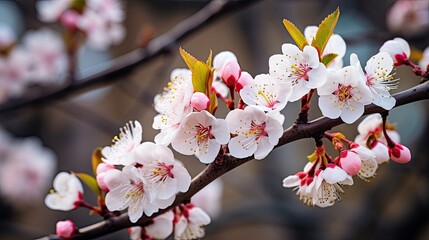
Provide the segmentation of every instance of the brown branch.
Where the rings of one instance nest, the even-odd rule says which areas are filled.
[[[253,159],[252,158],[238,159],[228,155],[223,156],[219,155],[214,162],[210,164],[197,176],[193,180],[189,190],[185,193],[179,193],[176,197],[175,202],[169,208],[161,210],[151,217],[159,215],[189,199],[204,187],[217,178],[235,168]],[[312,137],[320,133],[328,130],[343,123],[341,119],[330,119],[325,117],[321,117],[308,123],[299,124],[295,124],[285,130],[283,135],[278,143],[277,147],[302,139]],[[99,237],[134,225],[129,221],[127,213],[120,216],[112,218],[80,229],[73,239],[86,239]],[[429,82],[425,82],[413,88],[406,90],[395,95],[396,101],[396,107],[422,100],[429,99]],[[387,111],[373,104],[366,106],[364,114],[381,113]],[[135,225],[147,225],[151,219],[144,215]],[[49,236],[40,239],[60,239],[56,236]]]
[[[131,52],[101,65],[109,66],[108,69],[82,79],[78,79],[65,86],[54,87],[47,89],[41,94],[20,99],[13,99],[0,105],[0,114],[25,107],[44,103],[49,101],[66,97],[78,92],[89,89],[96,86],[107,84],[111,82],[120,80],[123,76],[131,73],[136,68],[150,61],[156,57],[171,50],[175,46],[177,42],[181,41],[195,32],[205,27],[209,23],[230,12],[241,9],[261,0],[213,0],[198,12],[178,24],[173,28],[164,34],[152,40],[145,49],[137,49]]]

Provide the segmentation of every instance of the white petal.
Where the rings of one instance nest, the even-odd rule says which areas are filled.
[[[321,174],[325,181],[330,184],[334,184],[345,180],[348,176],[346,172],[342,169],[336,166],[333,168],[329,167],[324,170]]]
[[[343,108],[343,110],[341,114],[341,119],[346,123],[350,124],[354,122],[362,116],[364,112],[364,107],[361,103],[357,102],[354,102],[350,103],[350,108],[348,107]]]
[[[130,189],[132,187],[129,185],[120,185],[115,188],[110,190],[106,195],[105,201],[106,205],[106,206],[109,210],[110,211],[119,211],[123,210],[128,207],[132,199],[132,197],[126,197],[126,195]]]
[[[244,158],[253,155],[257,148],[254,138],[249,137],[244,135],[240,135],[231,139],[228,145],[229,150],[231,155],[237,158]]]
[[[259,160],[264,158],[273,150],[274,146],[275,145],[270,144],[269,139],[266,137],[261,137],[261,139],[259,139],[259,144],[258,142],[257,148],[254,154],[254,158]]]
[[[219,144],[227,144],[230,138],[230,131],[229,131],[227,122],[223,119],[217,119],[213,124],[212,126],[211,133]]]
[[[202,210],[202,209],[197,207],[193,207],[193,208],[189,210],[189,221],[197,224],[198,225],[206,225],[210,224],[211,220],[209,215]]]
[[[220,149],[220,145],[216,140],[212,139],[210,139],[209,141],[208,139],[208,144],[203,144],[202,148],[197,150],[197,151],[195,154],[199,159],[202,163],[208,163],[206,164],[213,162],[218,154]]]
[[[321,111],[323,115],[329,118],[334,119],[340,117],[341,113],[341,111],[339,107],[337,106],[336,105],[335,101],[333,100],[334,96],[320,96],[319,99],[318,104]]]
[[[308,72],[308,75],[309,79],[306,85],[309,88],[317,88],[322,86],[326,83],[327,79],[327,70],[325,66],[321,63],[319,63],[317,68],[315,68]]]
[[[289,176],[283,180],[283,187],[287,187],[287,188],[299,186],[301,181],[301,180],[298,176],[294,175],[291,175]]]

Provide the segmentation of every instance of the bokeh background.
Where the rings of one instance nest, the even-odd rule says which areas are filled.
[[[0,115],[0,123],[5,129],[18,138],[38,136],[45,146],[53,150],[58,158],[58,171],[91,172],[90,160],[92,151],[97,147],[109,145],[112,138],[128,120],[142,121],[144,141],[152,141],[157,132],[151,128],[153,118],[156,114],[152,107],[154,97],[167,83],[172,69],[185,66],[178,53],[179,45],[198,58],[205,59],[210,49],[215,53],[226,50],[233,51],[237,56],[242,69],[254,75],[268,72],[268,57],[281,51],[282,43],[292,42],[281,22],[283,18],[289,19],[301,29],[308,25],[316,25],[328,14],[340,5],[341,15],[335,32],[342,35],[348,45],[345,60],[347,66],[350,53],[358,53],[362,63],[377,52],[383,42],[396,36],[405,37],[416,51],[429,45],[429,32],[428,23],[410,32],[410,26],[405,24],[393,29],[386,21],[389,10],[396,1],[390,0],[349,0],[345,1],[317,0],[265,0],[216,20],[175,46],[168,52],[109,85],[80,92],[72,96],[9,112]],[[429,193],[428,102],[419,102],[393,109],[389,117],[391,122],[396,122],[403,143],[411,149],[413,156],[412,161],[405,165],[391,163],[383,165],[379,170],[376,178],[369,183],[356,179],[355,184],[347,189],[342,201],[329,208],[321,209],[304,205],[291,189],[284,189],[281,183],[283,178],[302,169],[314,147],[312,140],[301,140],[275,150],[263,161],[251,161],[223,176],[222,214],[207,228],[206,239],[245,239],[249,240],[274,239],[429,239]],[[85,76],[101,69],[92,67],[137,48],[136,41],[141,29],[153,29],[156,36],[166,32],[178,23],[196,12],[210,1],[200,0],[132,0],[125,1],[127,16],[126,21],[127,35],[124,42],[106,52],[98,52],[84,46],[79,53],[79,76]],[[0,199],[0,239],[31,239],[54,233],[57,220],[71,219],[80,227],[99,221],[98,216],[89,216],[87,211],[82,209],[71,212],[53,211],[44,206],[43,199],[23,208]],[[12,25],[17,32],[22,34],[26,29],[35,29],[45,25],[38,20],[33,0],[0,1],[0,22]],[[415,85],[420,81],[406,67],[399,67],[396,75],[401,78],[399,91]],[[182,160],[193,177],[205,167],[195,158],[182,156],[175,152],[176,157]],[[285,128],[293,124],[299,110],[299,103],[291,103],[284,112],[286,117]],[[357,124],[341,126],[333,130],[343,131],[349,139],[355,139]],[[127,239],[129,234],[125,230],[99,239]],[[310,120],[322,115],[317,108],[317,99],[313,99],[313,107],[310,111]],[[93,194],[86,188],[85,200],[95,203]],[[218,116],[225,116],[225,108],[220,108]],[[421,9],[429,15],[428,3]],[[59,29],[59,25],[49,24],[50,28]],[[410,14],[407,21],[414,17]]]

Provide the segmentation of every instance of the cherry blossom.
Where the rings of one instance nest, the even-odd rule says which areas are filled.
[[[197,111],[207,110],[210,105],[210,101],[208,97],[204,93],[200,92],[196,92],[192,95],[191,100],[191,107]]]
[[[230,138],[227,124],[224,119],[217,119],[207,111],[203,111],[201,112],[195,112],[188,115],[183,121],[179,131],[172,142],[172,147],[177,151],[185,155],[190,155],[194,154],[203,163],[212,163],[219,152],[221,144],[227,144]]]
[[[9,97],[18,97],[22,95],[28,82],[29,66],[29,59],[27,55],[25,50],[21,47],[14,47],[10,52],[6,58],[0,57],[0,101],[3,101]]]
[[[365,69],[366,73],[363,72],[360,62],[356,54],[351,54],[350,59],[351,65],[357,67],[360,77],[363,78],[370,90],[372,95],[372,101],[375,105],[380,106],[387,110],[392,109],[396,102],[395,98],[392,97],[389,92],[392,89],[396,89],[398,84],[398,79],[394,79],[391,73],[393,69],[393,61],[387,52],[381,52],[370,58],[366,64]]]
[[[311,162],[307,163],[303,171],[287,177],[283,180],[283,187],[288,188],[294,188],[301,201],[305,204],[312,206],[313,204],[313,196],[310,195],[312,186],[314,188],[314,183],[309,189],[309,185],[313,182],[314,179],[315,169],[319,169],[320,163],[316,161],[312,163]]]
[[[108,192],[109,190],[106,184],[105,185],[105,180],[104,178],[106,174],[109,170],[113,170],[117,168],[114,167],[114,165],[103,163],[99,163],[96,169],[96,180],[98,185],[102,191]]]
[[[292,102],[300,99],[312,89],[320,87],[326,82],[327,75],[326,68],[319,60],[319,56],[316,49],[311,46],[305,46],[302,52],[297,46],[290,44],[282,44],[282,50],[283,54],[277,54],[270,57],[269,62],[270,75],[281,82],[284,82],[292,84],[292,93],[289,100]]]
[[[409,149],[403,145],[401,144],[396,144],[392,147],[389,146],[389,155],[392,160],[398,163],[406,163],[410,161],[411,159],[411,154]]]
[[[165,239],[172,234],[173,230],[173,224],[174,214],[171,210],[166,212],[152,219],[152,223],[148,226],[142,227],[137,226],[129,228],[130,240],[152,239]]]
[[[173,153],[168,147],[155,144],[151,142],[143,142],[136,150],[135,159],[137,163],[143,165],[141,173],[146,180],[147,181],[146,186],[150,191],[151,200],[158,199],[167,199],[174,198],[177,192],[185,192],[189,189],[191,178],[187,170],[182,166],[180,162],[175,160]]]
[[[234,62],[238,63],[238,62],[237,58],[233,52],[229,51],[222,51],[215,56],[213,60],[213,68],[215,69],[214,74],[214,79],[212,83],[212,88],[214,88],[216,92],[225,98],[227,97],[229,93],[229,89],[226,85],[221,76],[222,76],[222,66],[228,62]]]
[[[156,144],[169,145],[176,135],[179,130],[184,118],[192,111],[191,100],[193,94],[192,75],[191,71],[187,69],[174,69],[170,76],[171,82],[169,82],[163,93],[156,96],[154,103],[155,110],[159,113],[154,119],[152,128],[162,130],[155,138]]]
[[[254,81],[248,84],[241,89],[240,94],[241,98],[247,105],[255,107],[263,111],[271,111],[275,110],[279,111],[283,109],[286,105],[290,98],[292,91],[291,84],[283,82],[283,83],[276,80],[267,74],[260,74],[255,77]]]
[[[23,47],[27,53],[29,60],[30,69],[29,72],[29,81],[33,83],[60,83],[65,79],[68,68],[68,61],[63,42],[60,36],[59,36],[52,31],[46,28],[26,33],[23,40]]]
[[[359,155],[353,151],[345,150],[344,150],[340,152],[339,157],[339,162],[342,169],[346,171],[348,175],[352,176],[357,175],[361,168],[362,162]]]
[[[357,174],[360,178],[365,179],[365,180],[371,177],[374,177],[378,167],[378,163],[376,159],[376,155],[375,153],[364,146],[357,144],[353,144],[351,151],[355,152],[359,157],[361,161],[361,166],[359,171]]]
[[[241,69],[237,61],[229,61],[225,63],[224,64],[221,69],[221,77],[225,84],[230,88],[234,88],[236,84],[236,83],[240,77],[241,73]]]
[[[390,31],[407,35],[417,35],[421,33],[429,28],[429,13],[427,10],[429,7],[429,1],[425,0],[396,0],[393,4],[387,13],[386,20],[386,24]]]
[[[47,0],[43,1],[37,1],[36,3],[36,7],[38,11],[39,17],[42,21],[47,22],[54,22],[58,20],[64,12],[65,11],[70,8],[73,0]]]
[[[334,69],[339,69],[343,67],[343,62],[342,58],[343,58],[346,52],[346,44],[344,40],[340,35],[336,34],[332,34],[328,41],[322,54],[321,53],[321,58],[322,58],[328,54],[337,54],[337,57],[326,67]],[[313,40],[316,35],[318,28],[317,26],[307,26],[304,31],[304,34],[306,38],[308,43],[312,43]]]
[[[56,225],[56,235],[61,238],[64,239],[68,239],[72,237],[76,230],[76,227],[74,223],[70,220],[67,220],[63,221],[58,221]]]
[[[48,190],[52,180],[56,166],[56,157],[52,151],[42,146],[41,142],[37,139],[33,138],[26,138],[28,139],[11,141],[6,148],[0,153],[2,156],[2,161],[0,161],[0,193],[4,199],[18,208],[32,205],[41,200],[47,190]]]
[[[283,133],[283,128],[277,119],[253,106],[247,106],[244,110],[236,109],[228,113],[226,120],[230,132],[236,136],[231,139],[228,145],[231,155],[238,158],[242,158],[254,155],[255,159],[263,159],[270,153],[279,140]]]
[[[0,50],[6,49],[7,48],[14,44],[16,40],[16,35],[15,33],[10,26],[2,24],[0,24]]]
[[[356,67],[348,66],[338,70],[330,70],[328,73],[328,80],[325,85],[317,89],[319,96],[319,107],[324,116],[334,119],[340,117],[346,123],[353,123],[364,114],[364,105],[371,103],[371,93],[369,89],[360,77]]]
[[[392,40],[390,40],[386,41],[382,46],[381,45],[380,52],[387,52],[393,60],[395,66],[398,66],[403,64],[407,61],[410,56],[410,51],[411,53],[410,47],[407,41],[402,38],[397,37]]]
[[[182,240],[199,239],[204,237],[205,233],[204,226],[208,225],[211,221],[210,216],[206,213],[200,208],[196,207],[191,203],[189,204],[183,204],[176,208],[175,216],[174,235],[174,239],[178,240]]]
[[[150,216],[161,208],[165,208],[172,204],[174,200],[174,196],[169,199],[162,200],[158,199],[155,201],[151,201],[150,197],[150,193],[147,187],[146,181],[143,174],[143,169],[132,166],[125,166],[122,170],[116,177],[121,179],[116,181],[121,182],[111,186],[111,181],[105,181],[110,190],[106,195],[105,200],[106,206],[109,211],[120,211],[128,208],[128,214],[130,221],[134,223],[138,221],[144,213],[148,216]],[[112,170],[106,173],[106,178],[112,173],[117,173],[116,171]]]
[[[134,163],[134,152],[137,147],[141,143],[142,137],[142,129],[141,125],[138,121],[130,122],[120,129],[119,137],[116,136],[113,140],[113,146],[107,146],[102,149],[103,161],[108,164],[119,165],[129,165]]]
[[[55,178],[53,184],[54,189],[51,193],[46,196],[45,201],[45,205],[51,209],[55,210],[59,210],[66,211],[72,210],[78,207],[83,196],[83,188],[81,183],[75,175],[65,172],[59,172]]]

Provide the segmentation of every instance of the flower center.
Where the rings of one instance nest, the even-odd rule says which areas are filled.
[[[208,140],[209,139],[213,138],[213,135],[211,133],[211,126],[204,126],[200,124],[199,123],[196,127],[197,131],[196,137],[198,142],[198,144],[202,143]]]
[[[293,69],[292,74],[297,77],[297,80],[303,79],[307,81],[309,80],[308,73],[311,69],[311,68],[306,65],[300,64],[298,67],[296,64],[292,64],[291,67]]]
[[[265,94],[263,90],[258,90],[257,94],[261,96],[262,98],[263,99],[264,99],[266,103],[265,105],[270,108],[273,108],[275,104],[279,103],[279,101],[271,99],[275,97],[272,96],[272,94],[268,95]]]
[[[251,125],[249,131],[248,131],[244,133],[246,136],[250,134],[255,135],[256,140],[263,136],[268,136],[267,132],[265,131],[266,123],[264,122],[260,124],[258,124],[253,121],[252,120]]]
[[[332,93],[337,96],[339,100],[339,101],[344,102],[351,98],[352,98],[353,94],[352,96],[351,90],[354,88],[352,86],[348,85],[347,86],[345,85],[339,84],[338,87],[339,88]]]
[[[173,170],[174,166],[175,165],[167,165],[164,163],[158,163],[158,167],[153,170],[153,175],[159,177],[158,181],[165,181],[168,177],[173,178],[174,178],[174,176],[171,171]]]

